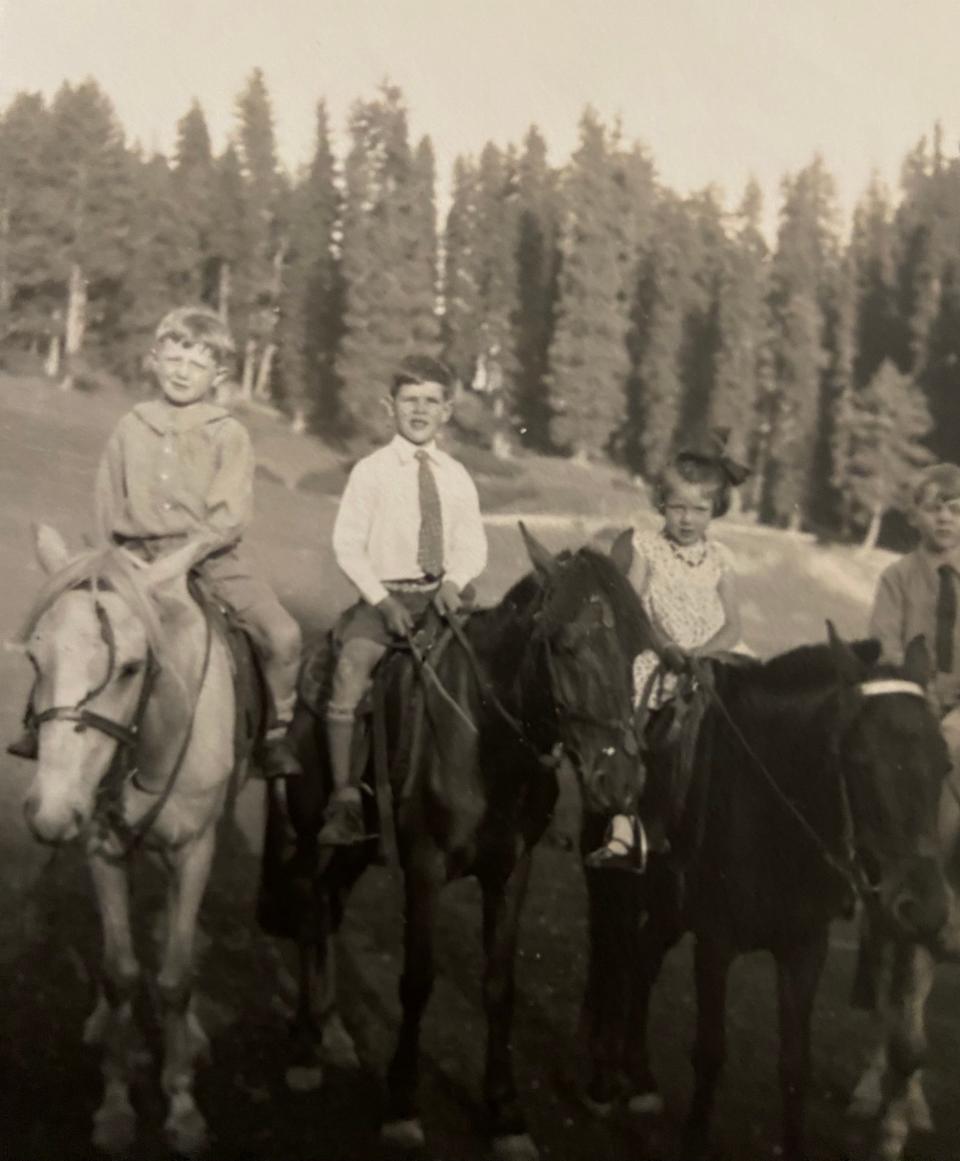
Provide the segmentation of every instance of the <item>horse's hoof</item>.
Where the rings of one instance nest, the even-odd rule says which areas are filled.
[[[664,1112],[664,1101],[662,1095],[654,1090],[633,1094],[627,1102],[628,1113],[638,1117],[658,1116]]]
[[[287,1068],[285,1075],[285,1080],[288,1088],[295,1092],[305,1092],[314,1091],[322,1087],[324,1076],[322,1067],[318,1065],[294,1065]]]
[[[99,1046],[103,1042],[110,1013],[109,1005],[104,997],[99,995],[93,1010],[84,1023],[83,1030],[83,1043],[88,1046]]]
[[[404,1150],[413,1150],[422,1148],[425,1144],[425,1136],[419,1119],[410,1119],[385,1122],[382,1126],[380,1132],[381,1140],[385,1143]]]
[[[911,1126],[914,1130],[931,1134],[934,1130],[934,1124],[931,1112],[922,1087],[919,1076],[914,1076],[909,1083],[908,1094],[908,1108]]]
[[[132,1105],[126,1104],[98,1110],[94,1117],[94,1131],[92,1137],[92,1142],[95,1148],[111,1156],[119,1157],[128,1153],[136,1138],[136,1115]]]
[[[167,1141],[172,1151],[177,1155],[188,1158],[196,1158],[206,1153],[209,1144],[205,1120],[195,1105],[180,1112],[170,1114],[165,1122],[164,1129]]]
[[[581,1102],[584,1108],[593,1116],[597,1118],[602,1119],[609,1117],[613,1110],[614,1104],[613,1100],[603,1101],[597,1100],[591,1097],[587,1092],[581,1094]]]
[[[539,1151],[529,1134],[512,1134],[495,1138],[493,1144],[493,1154],[497,1161],[539,1161]]]
[[[354,1041],[344,1025],[339,1015],[333,1015],[324,1024],[322,1031],[321,1052],[324,1062],[333,1067],[347,1071],[359,1071],[361,1067]]]

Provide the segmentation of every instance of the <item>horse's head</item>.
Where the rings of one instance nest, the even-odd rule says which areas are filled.
[[[634,723],[632,668],[633,657],[644,645],[638,640],[644,623],[639,602],[615,559],[586,548],[554,556],[521,525],[522,534],[541,586],[535,637],[542,647],[560,741],[584,785],[595,790],[613,778],[627,784],[634,782],[640,760]]]
[[[830,625],[831,652],[845,693],[838,749],[849,844],[860,886],[868,904],[897,935],[934,942],[947,919],[948,895],[939,860],[937,829],[941,793],[950,765],[946,746],[924,690],[931,675],[927,650],[921,637],[909,644],[902,669],[879,668],[840,641]]]
[[[182,561],[171,566],[168,558],[152,569],[144,569],[144,581],[129,586],[110,581],[109,561],[116,559],[114,549],[71,558],[61,537],[47,527],[37,533],[37,555],[51,578],[31,618],[26,650],[37,674],[32,703],[39,730],[39,764],[24,801],[25,817],[35,838],[48,843],[66,843],[84,834],[109,783],[108,776],[119,749],[131,749],[136,743],[137,725],[156,661],[150,638],[156,640],[158,625],[151,629],[148,602],[130,598],[168,580],[172,569],[183,571]]]

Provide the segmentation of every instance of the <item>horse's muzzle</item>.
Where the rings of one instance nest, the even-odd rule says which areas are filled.
[[[30,792],[25,799],[23,806],[24,817],[33,838],[46,845],[60,846],[75,841],[84,833],[88,820],[84,811],[77,807],[65,807],[55,810],[45,809],[40,794]]]
[[[919,857],[902,866],[881,887],[881,900],[887,918],[899,935],[919,942],[936,945],[948,920],[950,911],[949,890],[939,862],[934,857]]]

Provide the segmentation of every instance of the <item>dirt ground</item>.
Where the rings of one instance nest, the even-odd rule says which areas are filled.
[[[360,1072],[331,1070],[321,1091],[295,1094],[284,1087],[291,979],[283,948],[260,934],[254,924],[261,790],[254,784],[243,793],[235,823],[225,828],[202,919],[204,952],[197,971],[201,1018],[212,1039],[212,1061],[201,1074],[197,1090],[213,1136],[212,1157],[226,1161],[373,1161],[394,1156],[379,1144],[377,1130],[384,1103],[382,1079],[397,1026],[401,896],[396,872],[371,869],[351,900],[340,959],[344,1017],[359,1046]],[[30,767],[3,755],[0,760],[0,1155],[13,1161],[78,1161],[92,1157],[90,1119],[99,1097],[98,1058],[81,1044],[81,1025],[92,1003],[99,933],[81,857],[70,849],[53,855],[31,843],[19,816]],[[586,939],[583,884],[573,856],[547,847],[538,853],[521,933],[515,1042],[519,1085],[542,1156],[560,1161],[655,1161],[674,1157],[691,1079],[688,1057],[693,1015],[688,942],[671,954],[655,997],[651,1040],[668,1111],[660,1126],[591,1118],[577,1098],[582,1069],[576,1038]],[[40,578],[29,552],[29,522],[46,516],[78,540],[87,523],[90,481],[105,417],[91,413],[88,426],[29,399],[0,408],[0,640],[10,640]],[[440,1161],[475,1161],[489,1155],[478,1098],[484,1036],[480,999],[479,910],[475,886],[467,881],[449,888],[440,923],[438,983],[425,1022],[422,1106],[428,1143],[424,1156]],[[737,1161],[774,1156],[778,1127],[773,966],[761,955],[740,961],[731,981],[728,1062],[718,1106],[714,1137],[722,1154]],[[855,935],[849,925],[837,925],[817,1007],[809,1117],[810,1161],[865,1158],[869,1135],[845,1117],[844,1106],[871,1044],[868,1020],[847,1008]],[[311,631],[317,629],[348,597],[328,558],[332,503],[263,481],[254,540],[283,597]],[[960,972],[942,968],[930,1005],[931,1061],[926,1088],[937,1129],[910,1141],[912,1161],[960,1160],[960,1103],[956,1101],[960,1048]],[[143,1116],[135,1161],[164,1158],[159,1129],[163,1118],[154,1053],[138,1082],[136,1102]],[[23,658],[11,650],[0,652],[0,732],[7,738],[16,726],[29,675]],[[143,961],[153,961],[152,917],[163,885],[146,863],[133,875]],[[491,538],[496,562],[486,597],[521,572],[524,558],[515,534],[497,528]],[[157,1048],[155,994],[147,984],[140,1009],[150,1048]],[[858,605],[837,598],[839,621],[854,625]],[[748,578],[750,602],[763,603],[762,581]],[[793,616],[796,596],[776,616]]]

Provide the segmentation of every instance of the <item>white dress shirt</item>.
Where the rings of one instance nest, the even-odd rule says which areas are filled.
[[[421,449],[398,434],[386,445],[362,459],[353,468],[342,496],[333,532],[333,548],[337,563],[368,603],[376,605],[389,594],[384,581],[420,579],[424,574],[418,562],[420,513],[417,452]],[[463,465],[431,442],[421,448],[427,452],[441,502],[444,551],[444,577],[462,588],[481,573],[487,561],[487,546],[476,487]]]

